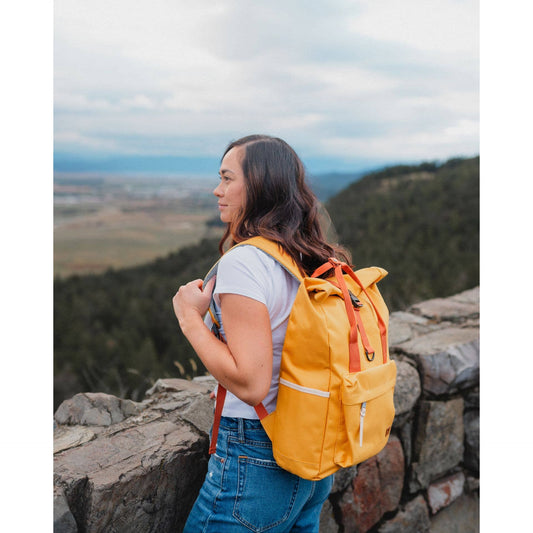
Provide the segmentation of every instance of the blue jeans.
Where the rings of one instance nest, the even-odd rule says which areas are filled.
[[[220,533],[257,532],[280,533],[293,532],[318,533],[321,508],[329,494],[333,483],[333,475],[318,481],[305,480],[280,468],[273,459],[271,442],[258,420],[222,417],[218,436],[216,453],[210,456],[206,478],[186,523],[184,533]]]

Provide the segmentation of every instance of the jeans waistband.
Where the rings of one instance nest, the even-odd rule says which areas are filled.
[[[256,419],[237,418],[229,417],[222,416],[220,422],[220,427],[229,430],[239,431],[250,430],[263,430],[260,420]]]

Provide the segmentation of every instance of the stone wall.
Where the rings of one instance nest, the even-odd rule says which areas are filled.
[[[426,301],[390,316],[390,352],[399,367],[395,397],[396,417],[388,444],[378,455],[358,465],[338,472],[331,494],[322,511],[320,533],[341,533],[478,532],[479,525],[479,292],[477,288],[449,298]],[[115,533],[177,532],[181,530],[203,480],[207,465],[208,434],[212,419],[213,402],[209,396],[215,382],[206,376],[190,381],[175,379],[159,380],[139,403],[100,393],[79,394],[61,404],[54,416],[54,532]]]

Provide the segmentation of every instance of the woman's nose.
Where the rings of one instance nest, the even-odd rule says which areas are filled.
[[[214,190],[213,189],[213,194],[218,197],[221,197],[223,194],[221,188],[221,184],[220,182]]]

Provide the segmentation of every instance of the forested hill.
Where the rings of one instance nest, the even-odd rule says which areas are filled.
[[[63,400],[80,391],[95,391],[111,393],[123,398],[142,399],[146,390],[160,377],[191,377],[206,372],[181,332],[173,312],[171,299],[180,285],[204,276],[218,257],[218,240],[202,240],[199,244],[187,247],[146,265],[118,270],[109,269],[106,273],[57,279],[54,283],[54,409]]]
[[[172,310],[171,298],[180,285],[193,279],[203,277],[218,256],[216,240],[205,240],[143,266],[105,272],[101,275],[75,276],[54,281],[54,407],[64,399],[82,391],[100,391],[139,401],[155,379],[162,377],[191,377],[205,371],[180,331]],[[451,160],[442,165],[427,163],[417,166],[396,166],[365,176],[328,201],[326,205],[342,243],[351,250],[356,267],[379,265],[390,272],[379,285],[392,311],[403,308],[411,303],[438,296],[446,296],[477,285],[479,276],[479,158]]]
[[[467,159],[452,159],[441,165],[426,163],[416,166],[395,166],[368,175],[356,182],[328,201],[326,205],[342,244],[350,249],[355,267],[378,265],[389,271],[389,275],[380,283],[380,289],[392,310],[402,309],[414,302],[438,296],[448,296],[479,284],[479,157]]]

